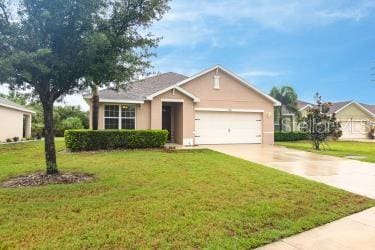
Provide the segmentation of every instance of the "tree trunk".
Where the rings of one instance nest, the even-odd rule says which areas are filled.
[[[56,152],[55,148],[54,131],[53,110],[53,102],[44,102],[46,103],[42,103],[43,107],[44,119],[44,123],[45,145],[45,151],[46,169],[46,173],[49,174],[56,174],[58,173],[58,169],[56,159]]]
[[[98,130],[99,111],[99,99],[98,90],[96,86],[93,86],[92,89],[92,129],[94,130]]]

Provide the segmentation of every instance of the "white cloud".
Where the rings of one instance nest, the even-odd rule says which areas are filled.
[[[234,32],[238,38],[245,32],[257,32],[258,29],[272,29],[278,31],[285,32],[312,27],[327,25],[339,21],[359,21],[367,17],[372,14],[375,8],[375,1],[366,0],[359,1],[339,0],[318,0],[310,1],[288,0],[214,0],[207,1],[197,0],[184,1],[183,0],[174,0],[171,5],[171,9],[160,22],[154,26],[154,33],[165,37],[160,45],[188,45],[193,46],[199,43],[207,43],[216,46],[230,45],[233,38],[229,33]],[[237,28],[243,31],[238,33]]]

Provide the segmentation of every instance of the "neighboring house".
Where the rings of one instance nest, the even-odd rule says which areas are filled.
[[[273,114],[274,106],[281,104],[268,95],[263,93],[235,74],[220,66],[215,66],[190,77],[185,76],[171,72],[150,77],[140,81],[134,82],[128,90],[115,91],[106,89],[99,92],[100,101],[99,114],[99,129],[165,129],[169,131],[169,141],[185,145],[244,143],[257,143],[272,144],[274,140],[274,119]],[[91,95],[83,96],[89,105],[91,114]]]
[[[282,106],[282,114],[283,120],[282,118],[283,125],[282,127],[285,132],[299,131],[298,120],[298,116],[284,106]],[[312,107],[314,105],[313,104],[299,100],[298,99],[297,104],[298,112],[300,113],[300,117],[302,117],[306,116],[306,111],[308,107]],[[280,125],[276,125],[277,129]]]
[[[344,102],[340,102],[332,103],[332,106],[330,108],[329,114],[335,113],[338,121],[340,121],[343,134],[340,139],[356,139],[367,138],[368,134],[369,128],[375,124],[375,105],[364,104],[353,101],[346,101]],[[287,131],[298,131],[300,130],[294,114],[283,108],[284,130]],[[309,103],[301,101],[298,101],[298,107],[301,117],[305,117],[307,108],[313,106],[314,104]]]
[[[10,140],[14,137],[18,137],[19,139],[29,137],[31,136],[31,117],[35,112],[26,108],[23,106],[0,97],[0,142],[2,142],[9,138]]]
[[[341,128],[343,132],[341,139],[360,139],[367,138],[369,129],[371,124],[375,122],[375,105],[364,104],[353,101],[346,101],[344,102],[340,102],[334,103],[330,109],[330,114],[335,113],[337,118],[341,124]]]

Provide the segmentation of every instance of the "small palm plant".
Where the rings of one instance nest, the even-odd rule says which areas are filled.
[[[275,108],[275,117],[277,117],[279,125],[279,131],[283,131],[283,125],[282,123],[283,119],[283,115],[282,113],[283,107],[287,109],[289,111],[296,115],[298,121],[299,117],[299,114],[297,105],[298,97],[298,96],[295,90],[290,86],[282,86],[281,88],[275,87],[272,88],[270,94],[272,97],[281,102],[281,106]]]

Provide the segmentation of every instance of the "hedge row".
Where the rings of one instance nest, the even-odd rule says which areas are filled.
[[[308,134],[303,132],[275,132],[275,141],[292,141],[307,140],[308,138]]]
[[[80,151],[102,150],[119,149],[153,148],[159,148],[164,146],[167,140],[168,134],[168,130],[66,130],[64,134],[66,147],[73,152]]]

